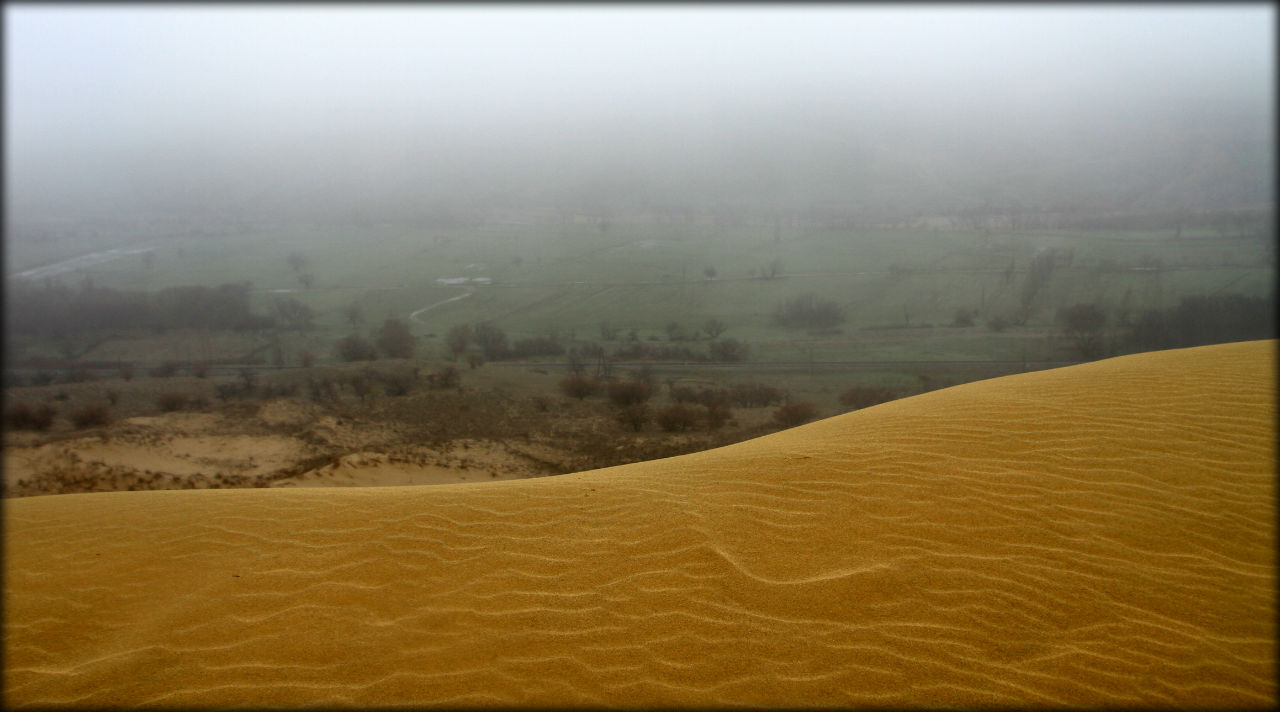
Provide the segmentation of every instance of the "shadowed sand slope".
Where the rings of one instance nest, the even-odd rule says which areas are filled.
[[[152,491],[35,497],[5,501],[4,691],[8,705],[400,704],[677,705],[1273,705],[1275,689],[1275,341],[1151,353],[968,384],[866,409],[715,451],[545,479],[467,485],[323,490]]]

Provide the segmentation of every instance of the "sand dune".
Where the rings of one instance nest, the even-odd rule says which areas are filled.
[[[886,404],[707,453],[534,480],[421,487],[120,492],[5,500],[4,694],[9,705],[682,705],[1272,706],[1275,702],[1275,342],[1253,342],[1147,354],[969,384]]]

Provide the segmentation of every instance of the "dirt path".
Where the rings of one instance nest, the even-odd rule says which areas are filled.
[[[409,316],[410,320],[420,324],[425,323],[418,319],[419,315],[448,303],[461,300],[470,296],[475,292],[475,287],[465,286],[465,293],[437,302],[433,303],[413,312]]]
[[[126,256],[144,253],[153,249],[153,247],[118,247],[76,256],[45,265],[32,268],[12,274],[10,278],[19,279],[39,279],[53,276],[112,261]]]

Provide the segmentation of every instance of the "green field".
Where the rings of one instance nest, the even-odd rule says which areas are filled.
[[[155,245],[150,267],[137,253],[56,276],[71,286],[88,277],[100,286],[151,290],[186,284],[253,283],[256,311],[269,312],[274,298],[295,297],[316,311],[316,330],[285,336],[291,350],[311,349],[326,359],[333,341],[354,330],[343,316],[345,306],[358,304],[366,320],[357,330],[369,333],[388,317],[403,318],[436,303],[410,323],[423,357],[435,358],[445,351],[441,338],[451,325],[487,321],[505,330],[511,340],[554,334],[564,343],[602,342],[600,324],[605,321],[624,337],[633,329],[643,342],[668,342],[667,324],[675,322],[690,335],[714,317],[729,326],[723,335],[748,342],[752,363],[896,361],[1056,361],[1073,359],[1060,337],[1056,316],[1060,308],[1083,302],[1102,305],[1113,329],[1123,314],[1176,305],[1182,295],[1218,293],[1269,295],[1275,276],[1271,246],[1260,238],[1188,231],[1176,239],[1168,232],[977,232],[923,228],[839,230],[761,226],[736,227],[659,223],[618,223],[603,231],[593,224],[486,225],[452,230],[384,226],[292,228],[225,234],[189,234],[132,243],[134,248]],[[781,327],[772,319],[779,303],[807,293],[840,304],[847,320],[822,334]],[[1031,304],[1024,323],[996,332],[987,322],[1018,311],[1032,258],[1043,249],[1057,250],[1061,258]],[[68,257],[73,244],[64,240],[57,249],[26,246],[11,252],[10,272]],[[487,278],[484,284],[444,287],[437,279]],[[973,313],[973,326],[953,326],[958,309]],[[307,265],[295,272],[286,261],[293,251],[304,255]],[[705,352],[706,336],[679,344]],[[771,263],[781,265],[775,278],[762,277]],[[308,289],[301,284],[302,271],[315,278]]]

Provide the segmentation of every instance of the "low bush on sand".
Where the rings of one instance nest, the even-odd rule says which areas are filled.
[[[51,427],[56,412],[52,407],[47,405],[31,406],[24,402],[13,403],[6,411],[4,421],[6,426],[13,429],[44,431]]]

